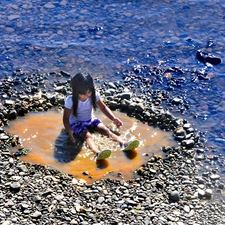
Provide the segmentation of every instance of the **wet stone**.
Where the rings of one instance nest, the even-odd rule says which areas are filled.
[[[16,110],[11,110],[8,115],[8,118],[11,120],[16,119],[18,115]]]
[[[172,104],[176,105],[183,104],[183,100],[179,98],[175,98],[173,99],[172,100]]]
[[[17,167],[19,170],[19,171],[23,172],[27,172],[28,170],[26,166],[21,164],[18,164]]]
[[[221,59],[207,52],[201,51],[203,50],[198,50],[196,54],[198,59],[202,62],[206,64],[208,63],[214,65],[220,64],[221,63]]]
[[[109,89],[105,91],[104,94],[107,98],[107,96],[112,96],[115,92],[115,90],[113,89]]]
[[[0,140],[8,140],[9,138],[9,136],[3,133],[0,133]]]
[[[89,175],[89,172],[88,171],[84,171],[83,174],[85,175]]]
[[[11,100],[5,100],[4,103],[6,106],[11,106],[15,104],[15,101]]]
[[[195,144],[194,140],[183,140],[182,142],[182,146],[183,145],[185,146],[189,149],[193,148]]]
[[[220,189],[224,189],[225,186],[224,183],[223,184],[222,182],[218,184],[218,188]]]
[[[176,136],[183,136],[183,138],[186,134],[186,131],[182,128],[180,128],[176,130],[175,133]]]
[[[119,98],[123,100],[123,99],[130,100],[132,95],[133,94],[129,92],[126,92],[119,94],[118,97]]]
[[[220,175],[216,174],[212,174],[210,177],[211,180],[219,180],[220,179]]]

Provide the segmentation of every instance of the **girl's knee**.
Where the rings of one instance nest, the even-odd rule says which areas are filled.
[[[108,136],[110,136],[110,132],[111,134],[110,130],[106,127],[104,127],[101,131],[102,134]]]
[[[97,127],[97,129],[101,134],[109,136],[110,135],[110,131],[105,125],[101,124],[101,125]]]
[[[89,132],[87,132],[86,135],[86,140],[88,138],[92,138],[92,134]]]

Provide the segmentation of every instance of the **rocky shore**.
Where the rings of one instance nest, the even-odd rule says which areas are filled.
[[[166,69],[143,66],[138,66],[129,71],[116,75],[121,77],[121,80],[114,82],[103,82],[100,78],[95,79],[97,87],[107,105],[113,110],[119,110],[151,126],[156,126],[167,131],[173,131],[175,140],[179,143],[178,147],[170,146],[163,147],[164,157],[149,156],[148,162],[134,172],[134,178],[130,180],[118,179],[119,180],[103,179],[91,184],[87,184],[82,180],[77,180],[70,175],[62,173],[42,165],[34,165],[21,161],[19,156],[26,153],[26,149],[21,146],[19,137],[8,134],[4,129],[9,120],[13,120],[20,116],[24,116],[31,111],[46,111],[54,107],[63,107],[65,97],[71,90],[69,84],[70,74],[63,71],[45,74],[39,73],[26,75],[22,70],[15,71],[11,76],[0,81],[1,90],[0,115],[0,155],[1,159],[0,164],[1,169],[0,180],[0,223],[4,225],[17,224],[31,225],[36,224],[65,224],[98,225],[103,224],[120,225],[225,225],[224,177],[221,177],[225,162],[223,156],[205,146],[203,140],[204,134],[196,130],[186,119],[173,116],[170,112],[171,107],[183,112],[191,106],[179,96],[174,96],[170,91],[188,80],[181,77],[175,80],[170,78],[171,73],[183,74],[184,70],[177,68],[170,68]],[[191,74],[190,79],[208,80],[207,75],[198,71],[184,71]],[[156,86],[162,83],[164,78],[167,83],[167,90],[161,89]],[[10,154],[9,146],[15,146],[19,149],[16,154]]]

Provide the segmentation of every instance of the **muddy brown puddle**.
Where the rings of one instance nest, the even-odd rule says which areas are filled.
[[[140,141],[140,145],[135,151],[123,152],[117,143],[97,133],[94,133],[94,140],[99,148],[108,148],[112,150],[111,156],[106,160],[96,162],[94,158],[94,154],[88,149],[85,143],[79,142],[75,145],[71,145],[68,141],[68,137],[63,129],[62,118],[62,111],[53,110],[46,112],[30,113],[26,116],[10,122],[9,126],[5,128],[9,133],[18,135],[24,147],[31,150],[29,154],[21,157],[22,161],[38,164],[46,165],[54,169],[71,174],[78,179],[83,179],[90,183],[94,182],[104,176],[114,179],[121,177],[125,179],[129,179],[133,177],[134,171],[147,161],[150,155],[162,155],[162,150],[160,149],[164,146],[172,146],[177,145],[172,136],[172,132],[166,132],[142,123],[134,118],[129,117],[125,114],[117,111],[113,113],[122,120],[124,124],[120,130],[116,129],[109,119],[97,111],[96,116],[102,120],[109,128],[119,133],[124,139],[129,140],[133,138],[138,138]],[[16,146],[10,150],[13,152],[17,151]]]

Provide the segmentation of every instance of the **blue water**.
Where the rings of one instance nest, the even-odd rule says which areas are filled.
[[[207,145],[213,146],[224,154],[225,136],[225,119],[224,115],[225,105],[225,83],[224,74],[225,68],[224,63],[211,67],[207,67],[196,59],[196,53],[198,49],[205,49],[224,60],[225,32],[225,1],[221,0],[210,1],[170,0],[148,1],[97,0],[76,1],[68,0],[57,1],[31,0],[1,0],[0,5],[0,78],[10,76],[15,69],[23,69],[26,73],[31,74],[37,71],[44,73],[63,70],[72,73],[82,70],[88,71],[94,76],[100,76],[107,80],[118,80],[118,71],[131,70],[133,65],[142,65],[157,66],[167,68],[173,66],[185,68],[188,70],[197,69],[204,71],[212,77],[209,81],[198,81],[194,83],[190,83],[172,92],[176,96],[182,95],[191,106],[184,114],[174,111],[173,113],[189,120],[197,129],[206,133]],[[213,42],[212,46],[208,47],[209,40]],[[182,77],[188,76],[182,73]]]

